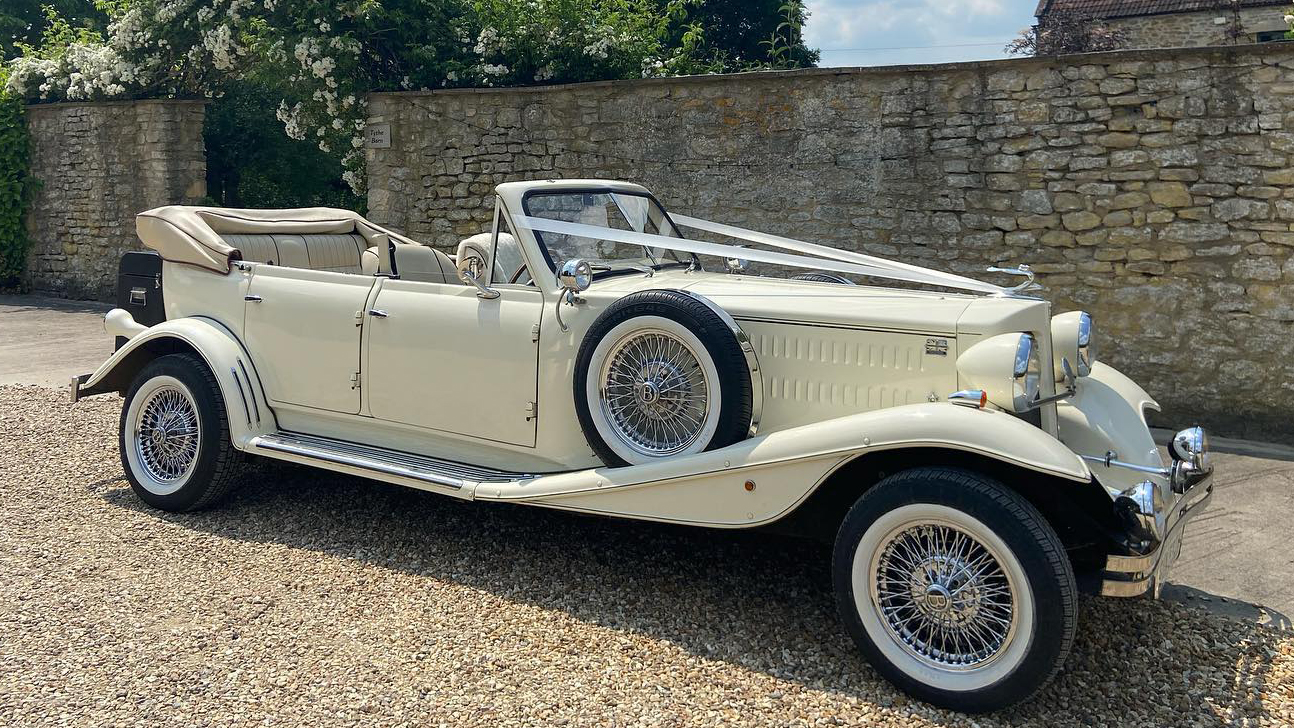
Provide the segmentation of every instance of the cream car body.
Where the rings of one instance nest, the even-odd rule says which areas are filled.
[[[164,295],[164,321],[144,327],[119,308],[108,315],[108,329],[127,341],[98,371],[73,380],[73,397],[126,389],[150,360],[186,351],[200,357],[217,381],[234,449],[476,500],[508,501],[598,514],[714,527],[745,528],[792,523],[850,487],[855,496],[903,462],[932,460],[985,471],[1038,499],[1092,508],[1081,525],[1053,524],[1095,590],[1118,596],[1158,589],[1190,511],[1204,504],[1210,491],[1203,442],[1182,444],[1183,464],[1163,461],[1146,425],[1145,410],[1157,406],[1140,386],[1079,350],[1078,315],[1056,317],[1045,300],[988,284],[679,216],[681,223],[794,252],[769,254],[643,232],[650,225],[678,230],[661,209],[623,231],[598,233],[578,220],[546,222],[527,208],[530,195],[650,195],[637,185],[599,180],[507,183],[498,187],[494,229],[461,245],[457,262],[341,210],[237,211],[167,208],[140,215],[140,236],[163,257],[158,288]],[[749,375],[749,414],[736,441],[615,467],[604,464],[579,418],[578,353],[602,315],[628,297],[660,290],[713,311],[739,347]],[[617,244],[659,245],[690,264],[620,271],[573,290],[545,241],[568,234],[621,236]],[[974,289],[969,293],[878,287],[712,272],[717,252],[844,273],[867,271],[910,282]],[[1030,340],[1029,375],[993,380],[993,374],[1018,348],[1022,334]],[[500,270],[501,240],[512,240],[516,272]],[[711,392],[737,383],[709,374]],[[459,268],[480,272],[479,278],[459,278]]]

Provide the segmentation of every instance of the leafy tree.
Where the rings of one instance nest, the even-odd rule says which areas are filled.
[[[58,17],[70,18],[75,25],[85,30],[100,31],[105,30],[108,20],[107,14],[98,9],[94,0],[6,0],[0,6],[0,60],[11,59],[21,52],[20,45],[34,46],[39,44],[47,19],[46,7],[51,8]]]
[[[207,190],[214,203],[222,206],[280,208],[315,206],[340,207],[363,211],[364,201],[342,179],[341,155],[322,152],[311,142],[288,138],[271,112],[283,96],[283,89],[265,78],[231,81],[224,94],[209,105],[205,118],[204,134],[207,150]]]
[[[680,60],[674,70],[681,72],[732,72],[762,67],[791,68],[814,66],[819,59],[819,53],[805,44],[801,31],[809,15],[802,2],[781,0],[655,0],[668,19],[666,45],[680,49]]]
[[[1061,11],[1049,13],[1038,20],[1037,24],[1024,30],[1004,48],[1006,52],[1015,55],[1045,56],[1116,50],[1123,47],[1126,41],[1124,33],[1087,14]]]

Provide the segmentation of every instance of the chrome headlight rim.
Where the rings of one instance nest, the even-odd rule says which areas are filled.
[[[1017,344],[1013,371],[1013,387],[1016,392],[1013,410],[1018,413],[1028,411],[1039,393],[1041,374],[1041,362],[1037,341],[1031,333],[1021,333]]]
[[[1078,351],[1078,376],[1087,376],[1096,360],[1096,351],[1094,337],[1094,323],[1091,315],[1085,311],[1080,313],[1078,325],[1077,345]]]

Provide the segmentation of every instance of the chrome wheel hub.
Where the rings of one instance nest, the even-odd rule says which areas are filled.
[[[195,405],[189,395],[177,387],[166,385],[153,390],[140,408],[136,426],[136,452],[139,462],[150,477],[160,483],[167,484],[185,477],[196,463],[200,431]]]
[[[900,647],[922,662],[943,669],[961,670],[981,668],[1000,656],[1013,637],[1018,620],[1012,583],[1003,568],[1001,556],[966,532],[949,523],[927,522],[906,525],[888,535],[874,564],[873,597],[886,627]]]
[[[622,441],[637,452],[652,456],[666,455],[681,451],[692,445],[703,430],[707,421],[710,384],[695,352],[684,342],[671,333],[658,330],[634,332],[617,343],[606,358],[602,373],[601,404],[608,421]]]

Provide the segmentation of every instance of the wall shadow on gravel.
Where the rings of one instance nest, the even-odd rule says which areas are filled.
[[[878,702],[939,723],[963,722],[965,717],[913,702],[887,685],[860,657],[837,620],[825,545],[770,535],[716,531],[591,518],[531,507],[466,503],[432,494],[277,463],[254,472],[224,505],[212,511],[177,516],[147,509],[121,480],[115,486],[90,488],[110,504],[225,538],[290,546],[484,590],[512,601],[562,611],[579,620],[668,641],[696,655],[740,665],[805,687]],[[1269,716],[1258,698],[1264,692],[1278,641],[1289,634],[1179,606],[1143,600],[1082,600],[1079,637],[1062,674],[1032,702],[997,715],[976,718],[980,725],[1050,724],[1115,725],[1154,709],[1156,725],[1252,721]],[[1201,695],[1226,696],[1206,703]],[[1162,707],[1147,709],[1147,696]]]

